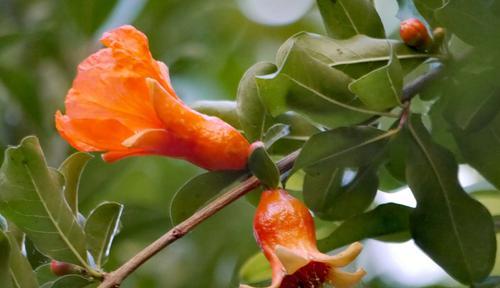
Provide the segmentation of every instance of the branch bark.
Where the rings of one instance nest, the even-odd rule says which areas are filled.
[[[116,270],[110,273],[104,274],[104,280],[98,288],[115,288],[119,287],[122,281],[148,260],[170,244],[186,235],[198,225],[225,207],[260,185],[260,181],[256,177],[252,176],[242,182],[237,186],[219,197],[181,223],[174,227],[161,237],[145,248]],[[403,89],[402,101],[409,101],[430,82],[439,77],[442,73],[444,65],[438,64],[435,68],[410,83]],[[300,151],[296,150],[279,161],[277,164],[281,174],[291,169]]]
[[[255,176],[251,176],[236,187],[227,192],[194,214],[189,218],[174,227],[160,238],[145,248],[116,270],[104,275],[104,280],[98,288],[107,288],[118,287],[125,278],[133,272],[145,262],[171,243],[184,236],[199,224],[219,211],[223,208],[255,188],[260,185],[260,181]],[[299,149],[286,156],[277,163],[281,174],[291,169],[295,160],[299,153]]]

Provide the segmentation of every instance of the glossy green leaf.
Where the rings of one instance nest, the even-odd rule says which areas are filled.
[[[73,0],[71,1],[64,1],[63,3],[66,7],[69,14],[71,18],[82,32],[88,36],[92,36],[101,25],[105,22],[107,18],[113,10],[118,0],[108,0],[104,1],[94,0]]]
[[[455,140],[462,155],[466,161],[484,176],[487,180],[498,188],[500,188],[500,165],[498,165],[500,158],[500,116],[497,116],[493,121],[480,130],[468,133],[465,132],[459,129],[453,129],[452,132]]]
[[[201,208],[216,196],[229,188],[237,179],[243,175],[243,172],[239,171],[217,171],[215,172],[207,172],[194,177],[182,186],[175,194],[172,200],[170,208],[170,217],[173,225],[175,225],[190,217],[194,213]]]
[[[379,39],[373,38],[363,35],[358,35],[351,38],[342,40],[334,39],[320,35],[311,33],[302,32],[293,36],[284,43],[280,48],[277,55],[277,63],[279,67],[283,66],[289,51],[297,47],[307,52],[309,56],[327,65],[343,72],[353,78],[358,78],[372,71],[385,65],[389,62],[391,53],[391,47],[401,64],[404,74],[412,70],[428,58],[430,55],[416,51],[410,48],[401,41],[386,39]]]
[[[270,127],[266,132],[262,138],[262,140],[264,143],[266,148],[268,148],[272,146],[275,142],[289,135],[290,133],[290,128],[289,126],[284,124],[279,123]]]
[[[474,288],[496,288],[500,287],[500,276],[490,276],[484,281],[480,283],[472,285],[471,287]]]
[[[446,107],[443,112],[444,116],[449,123],[458,128],[464,131],[473,131],[481,129],[489,124],[500,112],[500,84],[496,76],[496,74],[493,70],[477,75],[470,73],[461,73],[456,78],[457,84],[448,86],[443,97],[446,97]]]
[[[44,283],[44,284],[39,287],[41,288],[51,288],[53,283],[54,282],[46,282],[48,283]]]
[[[400,132],[390,139],[388,145],[387,162],[384,164],[390,174],[396,179],[401,182],[406,182],[405,169],[405,165],[406,145],[404,136]]]
[[[400,98],[402,93],[403,83],[403,75],[402,66],[391,48],[391,57],[389,63],[385,66],[375,70],[350,83],[349,89],[358,96],[361,101],[369,108],[381,111],[401,104]]]
[[[277,167],[270,157],[262,143],[254,143],[252,146],[253,151],[251,153],[248,160],[248,166],[253,175],[257,177],[265,187],[274,188],[278,186],[280,181],[280,173]],[[260,144],[262,145],[255,145]]]
[[[54,281],[50,287],[51,288],[82,288],[88,286],[88,285],[93,283],[94,282],[89,279],[78,275],[68,275],[61,277]]]
[[[372,37],[381,38],[385,38],[384,28],[381,20],[374,6],[373,1],[369,0],[317,0],[317,3],[329,36],[333,38],[348,38],[360,34],[364,34]]]
[[[418,10],[415,5],[413,0],[397,0],[398,4],[398,11],[396,16],[402,21],[412,18],[417,18],[422,21],[425,22],[425,20],[420,14]]]
[[[378,113],[377,111],[371,111],[361,108],[361,102],[346,88],[353,79],[341,71],[330,67],[326,64],[310,56],[303,47],[293,46],[288,51],[283,64],[276,73],[256,77],[257,84],[263,104],[272,116],[277,116],[288,111],[294,111],[318,123],[331,127],[358,123]]]
[[[89,160],[93,158],[92,154],[77,152],[68,157],[60,166],[58,170],[61,172],[65,179],[64,193],[66,201],[74,213],[76,218],[78,214],[78,190],[81,176],[84,168]]]
[[[256,76],[268,74],[276,71],[276,66],[272,63],[261,62],[254,65],[246,71],[239,83],[237,94],[237,114],[243,130],[249,141],[253,142],[261,139],[271,120],[262,103],[259,88],[256,83]]]
[[[448,29],[469,44],[488,47],[492,50],[497,50],[500,46],[500,37],[495,37],[500,31],[500,20],[497,14],[494,13],[494,9],[491,9],[494,1],[480,1],[458,0],[446,1],[445,5],[435,12],[436,17],[443,26]]]
[[[272,274],[271,267],[269,262],[266,258],[262,252],[258,252],[246,260],[241,267],[239,271],[239,277],[242,283],[246,283],[253,284],[265,281],[271,278]]]
[[[48,263],[40,266],[35,269],[35,272],[38,283],[41,285],[55,281],[58,277],[52,272],[50,267],[50,263]]]
[[[373,200],[376,194],[378,185],[378,178],[373,168],[360,168],[356,173],[353,179],[345,183],[346,176],[355,172],[343,169],[335,166],[331,166],[324,169],[305,174],[303,190],[304,200],[308,207],[319,217],[326,220],[341,220],[346,219],[361,213],[367,208]]]
[[[29,237],[25,237],[24,242],[24,247],[26,252],[26,256],[32,267],[38,267],[50,261],[50,259],[46,256],[39,252],[36,248],[33,242],[34,241],[31,241]]]
[[[446,0],[406,0],[409,1],[413,1],[418,11],[432,27],[437,27],[439,23],[436,19],[435,12],[436,10],[440,8],[445,4]]]
[[[11,278],[10,273],[9,261],[10,253],[11,248],[9,242],[7,235],[2,231],[0,229],[0,283],[2,283],[2,287],[8,288],[12,288],[13,287]]]
[[[10,274],[14,287],[27,288],[38,288],[39,286],[36,276],[30,264],[27,259],[22,253],[21,248],[18,244],[16,239],[11,232],[6,232],[5,234],[7,237],[11,248],[10,253],[9,260]]]
[[[35,244],[39,251],[57,260],[86,266],[85,236],[82,229],[77,222],[63,195],[64,178],[57,170],[47,167],[43,153],[36,137],[25,137],[19,146],[8,148],[5,153],[5,159],[0,171],[0,212],[24,232]]]
[[[384,192],[393,192],[397,191],[406,186],[406,183],[401,181],[397,179],[388,171],[386,166],[382,164],[379,168],[378,173],[379,185],[378,189]]]
[[[84,230],[86,234],[87,246],[89,251],[94,258],[97,267],[101,267],[106,261],[114,238],[118,232],[119,224],[123,209],[123,205],[115,202],[104,202],[95,208],[90,214],[85,224]]]
[[[457,178],[458,166],[450,152],[432,142],[430,136],[418,116],[413,115],[406,129],[408,152],[407,150],[406,173],[408,183],[417,201],[417,207],[411,216],[410,221],[411,232],[416,244],[447,272],[456,279],[464,283],[472,283],[480,281],[487,277],[493,267],[495,259],[496,243],[493,222],[491,216],[486,208],[467,194],[460,185]]]
[[[320,171],[322,167],[357,167],[366,166],[372,164],[385,150],[386,145],[390,137],[396,133],[396,130],[384,131],[368,126],[360,126],[356,127],[344,127],[316,134],[307,141],[300,153],[293,167],[293,172],[302,169],[309,173],[316,171]]]
[[[237,113],[237,105],[235,101],[214,101],[205,100],[201,101],[196,101],[190,106],[197,111],[207,115],[214,116],[219,118],[237,129],[241,129],[239,119]]]
[[[345,221],[331,234],[327,237],[318,241],[318,247],[323,251],[329,251],[357,241],[369,238],[385,237],[398,235],[398,240],[408,239],[407,235],[409,230],[409,215],[413,209],[407,206],[391,203],[379,205],[374,209],[365,213],[355,216]],[[395,238],[386,238],[389,240]]]

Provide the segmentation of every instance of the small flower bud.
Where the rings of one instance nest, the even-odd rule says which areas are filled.
[[[430,48],[432,44],[432,40],[425,25],[421,21],[416,18],[410,18],[400,23],[400,35],[405,44],[411,47],[415,48],[419,50],[426,50]]]
[[[81,274],[81,268],[77,266],[69,263],[57,261],[58,260],[52,260],[50,264],[50,269],[54,275],[58,276],[62,276],[70,274]]]

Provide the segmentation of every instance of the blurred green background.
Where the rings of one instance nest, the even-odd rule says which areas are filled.
[[[239,79],[247,68],[257,61],[273,61],[276,50],[287,38],[300,31],[324,33],[321,20],[313,0],[220,0],[216,1],[190,0],[0,0],[0,151],[19,142],[22,137],[33,133],[39,137],[50,165],[57,166],[72,150],[56,133],[53,121],[55,110],[63,108],[64,97],[75,75],[77,64],[100,47],[98,40],[103,31],[124,24],[132,24],[149,36],[152,54],[169,66],[173,84],[179,95],[188,103],[201,99],[234,99]],[[170,228],[169,203],[174,192],[188,179],[202,171],[185,162],[159,157],[145,157],[125,159],[114,164],[105,164],[97,155],[85,170],[80,191],[80,206],[85,215],[99,202],[107,200],[123,203],[125,207],[121,233],[117,236],[107,268],[115,268]],[[251,225],[254,207],[241,199],[199,226],[195,231],[166,249],[131,276],[122,287],[236,287],[238,282],[237,271],[242,262],[259,250],[252,236]],[[394,17],[397,8],[396,1],[381,0],[377,5],[388,31],[394,31],[398,22]],[[420,285],[408,281],[390,285],[391,277],[376,279],[377,273],[368,287],[409,287]],[[414,276],[418,278],[429,271],[418,267],[418,261]],[[437,275],[429,281],[441,281],[443,274],[432,265]],[[382,275],[398,274],[388,268],[377,271]],[[388,261],[388,266],[400,263]],[[422,265],[433,264],[427,260]]]

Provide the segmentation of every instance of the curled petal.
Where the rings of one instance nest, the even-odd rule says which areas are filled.
[[[352,273],[341,271],[340,269],[334,268],[332,270],[331,268],[329,275],[329,279],[331,283],[336,288],[349,288],[354,286],[359,283],[366,274],[366,272],[362,269],[358,269],[356,272]]]
[[[329,264],[333,267],[342,267],[346,266],[356,259],[361,252],[363,248],[362,243],[356,242],[350,245],[347,249],[343,251],[338,254],[332,256],[323,254],[315,259],[317,261]]]
[[[283,266],[287,274],[292,274],[301,268],[307,265],[310,261],[310,260],[295,252],[288,248],[278,245],[275,249],[275,253],[279,260]]]

